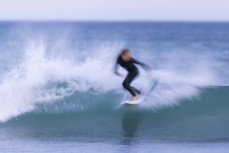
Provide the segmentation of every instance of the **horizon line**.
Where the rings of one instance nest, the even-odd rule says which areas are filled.
[[[182,22],[180,23],[184,22],[201,23],[228,23],[229,21],[229,20],[141,20],[143,19],[137,20],[85,20],[69,19],[0,19],[0,22],[118,22],[116,23],[121,22]]]

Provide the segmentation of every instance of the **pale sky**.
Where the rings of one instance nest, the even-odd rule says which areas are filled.
[[[0,20],[74,20],[83,21],[87,20],[100,21],[125,21],[132,20],[136,21],[141,20],[164,21],[168,20],[171,21],[175,20],[176,21],[229,21],[229,0],[0,0]]]

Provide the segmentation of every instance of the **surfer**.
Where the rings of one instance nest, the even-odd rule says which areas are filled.
[[[139,72],[138,68],[134,65],[136,64],[141,65],[143,69],[148,71],[148,70],[152,69],[149,66],[133,58],[132,57],[131,52],[128,48],[124,48],[126,49],[123,49],[119,55],[118,54],[117,60],[115,64],[114,73],[118,76],[122,77],[122,73],[121,75],[117,70],[119,65],[125,69],[126,69],[128,73],[125,79],[122,84],[125,89],[129,91],[132,96],[131,100],[137,100],[138,98],[137,94],[141,94],[141,91],[132,86],[130,86],[131,82],[138,76]]]

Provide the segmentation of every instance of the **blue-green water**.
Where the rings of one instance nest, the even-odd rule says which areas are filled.
[[[38,22],[0,22],[0,134],[0,152],[113,152],[117,153],[124,152],[201,152],[227,152],[229,148],[229,121],[228,117],[229,101],[229,70],[229,23],[197,23],[143,22]],[[145,91],[150,88],[152,81],[156,79],[159,83],[146,101],[137,106],[131,107],[120,106],[121,102],[130,96],[122,89],[122,79],[114,75],[112,71],[115,59],[120,50],[125,47],[130,48],[134,57],[152,66],[153,70],[150,74],[140,69],[141,75],[132,83],[137,87]],[[120,68],[120,72],[125,75],[125,71]]]

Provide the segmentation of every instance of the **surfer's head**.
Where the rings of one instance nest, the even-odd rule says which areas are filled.
[[[130,61],[131,57],[131,53],[129,49],[127,48],[123,49],[121,52],[121,56],[124,61]]]

